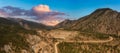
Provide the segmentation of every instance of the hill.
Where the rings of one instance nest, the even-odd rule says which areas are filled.
[[[35,31],[32,30],[27,30],[19,25],[19,24],[10,20],[7,20],[7,19],[0,17],[0,48],[4,48],[3,50],[7,50],[7,48],[6,47],[11,47],[12,48],[12,50],[16,51],[16,52],[20,52],[21,49],[25,49],[27,50],[30,51],[30,50],[28,50],[29,46],[28,42],[26,40],[25,36],[26,34],[38,34]],[[0,50],[0,53],[5,53],[5,51]],[[10,46],[8,46],[9,44]],[[12,47],[11,45],[13,45]],[[10,48],[8,48],[10,50]],[[23,34],[21,35],[21,34]],[[5,49],[6,48],[6,49]],[[13,48],[14,48],[14,49]],[[12,52],[12,51],[11,52]]]
[[[69,30],[75,30],[87,32],[96,32],[108,34],[118,34],[120,30],[120,23],[119,25],[120,21],[120,13],[116,11],[109,8],[101,8],[94,11],[94,12],[89,15],[88,15],[77,20],[66,21],[66,20],[62,22],[57,25],[56,24],[56,28],[63,28]]]

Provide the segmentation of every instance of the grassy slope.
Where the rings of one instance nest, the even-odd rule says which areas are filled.
[[[6,44],[10,44],[8,43],[12,42],[13,46],[17,47],[15,49],[15,51],[19,51],[21,48],[28,49],[29,47],[28,43],[26,41],[25,37],[20,35],[20,34],[24,34],[23,35],[30,33],[28,34],[35,34],[36,32],[31,30],[27,30],[21,27],[21,26],[14,22],[9,20],[3,19],[5,18],[0,18],[0,48],[4,46]],[[4,53],[4,51],[0,51],[0,53]]]
[[[81,53],[79,52],[84,53],[105,53],[109,52],[116,53],[120,52],[120,48],[119,50],[118,45],[116,46],[109,45],[103,44],[93,44],[79,43],[61,43],[58,45],[59,49],[59,53]]]
[[[105,53],[109,52],[114,53],[119,53],[120,51],[120,44],[119,46],[120,40],[119,42],[120,37],[116,35],[108,35],[96,33],[88,33],[90,34],[84,33],[79,33],[85,36],[89,36],[87,37],[91,36],[95,36],[97,38],[102,40],[103,38],[103,40],[107,38],[109,37],[107,36],[112,36],[114,39],[114,41],[107,43],[71,43],[63,42],[59,44],[58,45],[59,50],[58,48],[59,53]],[[77,38],[78,38],[78,37],[77,36]]]

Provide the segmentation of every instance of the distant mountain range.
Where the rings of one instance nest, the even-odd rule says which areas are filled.
[[[108,34],[119,34],[120,28],[120,23],[119,25],[120,21],[120,13],[116,11],[109,8],[101,8],[94,11],[94,12],[89,15],[83,17],[77,20],[70,20],[68,19],[60,23],[54,27],[44,25],[44,24],[34,22],[18,18],[3,18],[5,19],[11,21],[7,23],[10,23],[11,23],[11,22],[19,25],[26,29],[39,30],[43,30],[56,28],[58,29],[60,28],[70,30],[75,30],[87,32],[96,32]],[[1,19],[3,19],[2,17]],[[8,22],[4,22],[6,23]]]
[[[53,28],[51,26],[47,26],[41,23],[39,23],[35,22],[22,19],[18,18],[6,18],[9,20],[16,22],[22,26],[23,27],[27,29],[37,30],[41,30]]]
[[[51,32],[49,30],[57,31],[58,33],[56,34],[59,34],[59,31],[53,29],[63,29],[63,35],[64,30],[80,31],[84,32],[88,33],[86,32],[96,33],[111,34],[115,34],[116,36],[116,34],[120,35],[120,13],[116,11],[109,8],[100,8],[102,9],[98,9],[94,11],[94,12],[89,15],[83,17],[77,20],[68,20],[68,19],[64,21],[53,27],[44,25],[44,24],[34,22],[18,18],[6,18],[0,17],[0,53],[14,53],[23,51],[23,53],[28,52],[26,53],[31,53],[37,50],[32,47],[33,46],[38,46],[39,48],[37,49],[43,50],[40,47],[43,47],[40,45],[48,45],[44,48],[54,48],[51,46],[55,45],[52,43],[57,40],[53,38],[55,37],[53,37],[47,32]],[[53,51],[52,49],[51,49],[47,51],[52,51],[51,53],[53,53]],[[53,34],[55,33],[53,32],[52,32]],[[72,31],[71,33],[73,33]],[[100,36],[99,34],[98,36]],[[10,49],[7,49],[8,48]],[[49,47],[48,46],[49,45]]]
[[[89,15],[83,17],[77,20],[66,20],[62,22],[55,26],[57,28],[61,28],[69,30],[77,30],[87,32],[96,32],[108,34],[119,34],[120,28],[120,13],[116,11],[109,8],[101,8],[94,11],[94,12]]]

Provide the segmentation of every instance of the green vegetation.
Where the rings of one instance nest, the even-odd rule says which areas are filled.
[[[83,38],[83,36],[88,38],[89,39],[85,39],[85,40],[89,40],[90,37],[90,39],[97,40],[105,40],[109,38],[109,36],[113,37],[115,39],[113,41],[106,43],[79,43],[75,42],[73,43],[67,42],[63,42],[59,44],[58,45],[58,52],[61,53],[120,53],[120,43],[119,45],[120,41],[119,42],[120,37],[117,35],[104,34],[100,33],[92,33],[84,32],[80,32],[75,38],[74,36],[74,40],[80,41],[82,39],[80,39],[82,35]]]
[[[12,45],[16,48],[12,49],[17,52],[20,52],[20,49],[24,49],[28,50],[29,46],[28,42],[26,42],[26,37],[25,39],[26,34],[37,34],[37,32],[32,30],[27,30],[22,27],[16,23],[12,21],[2,18],[0,18],[0,48],[3,48],[5,44],[6,45],[7,45],[11,43],[12,43]],[[0,51],[0,53],[4,53],[4,51]],[[29,48],[29,50],[30,50],[30,49]]]
[[[120,45],[115,45],[115,46],[104,44],[96,44],[90,43],[92,44],[88,43],[70,43],[62,42],[64,43],[60,43],[58,46],[59,50],[58,48],[59,52],[60,53],[119,53],[120,51]]]
[[[93,37],[95,39],[100,39],[101,40],[110,38],[109,37],[109,35],[108,34],[96,33],[92,33],[84,32],[80,32],[79,35],[82,35],[88,37]]]

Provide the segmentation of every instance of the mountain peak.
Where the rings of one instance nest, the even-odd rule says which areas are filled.
[[[92,14],[89,15],[79,19],[79,20],[76,20],[76,21],[71,21],[71,24],[70,21],[69,22],[67,22],[67,24],[64,24],[64,22],[58,25],[62,25],[60,26],[61,28],[65,28],[65,29],[71,29],[71,30],[80,30],[80,31],[85,31],[85,32],[98,32],[98,33],[105,33],[105,34],[117,34],[120,31],[120,24],[119,23],[120,23],[120,13],[114,10],[110,9],[110,8],[100,8],[96,10]],[[63,26],[62,24],[64,24]],[[62,26],[62,27],[61,27]]]
[[[98,8],[100,9],[96,9],[99,10],[113,10],[110,8]]]
[[[96,9],[92,14],[89,14],[96,17],[103,16],[109,16],[119,14],[117,13],[120,13],[115,10],[113,10],[109,8],[98,8],[100,9]]]
[[[118,11],[113,10],[110,8],[98,8],[100,9],[96,9],[93,13],[104,12],[102,13],[107,12],[116,12]]]

